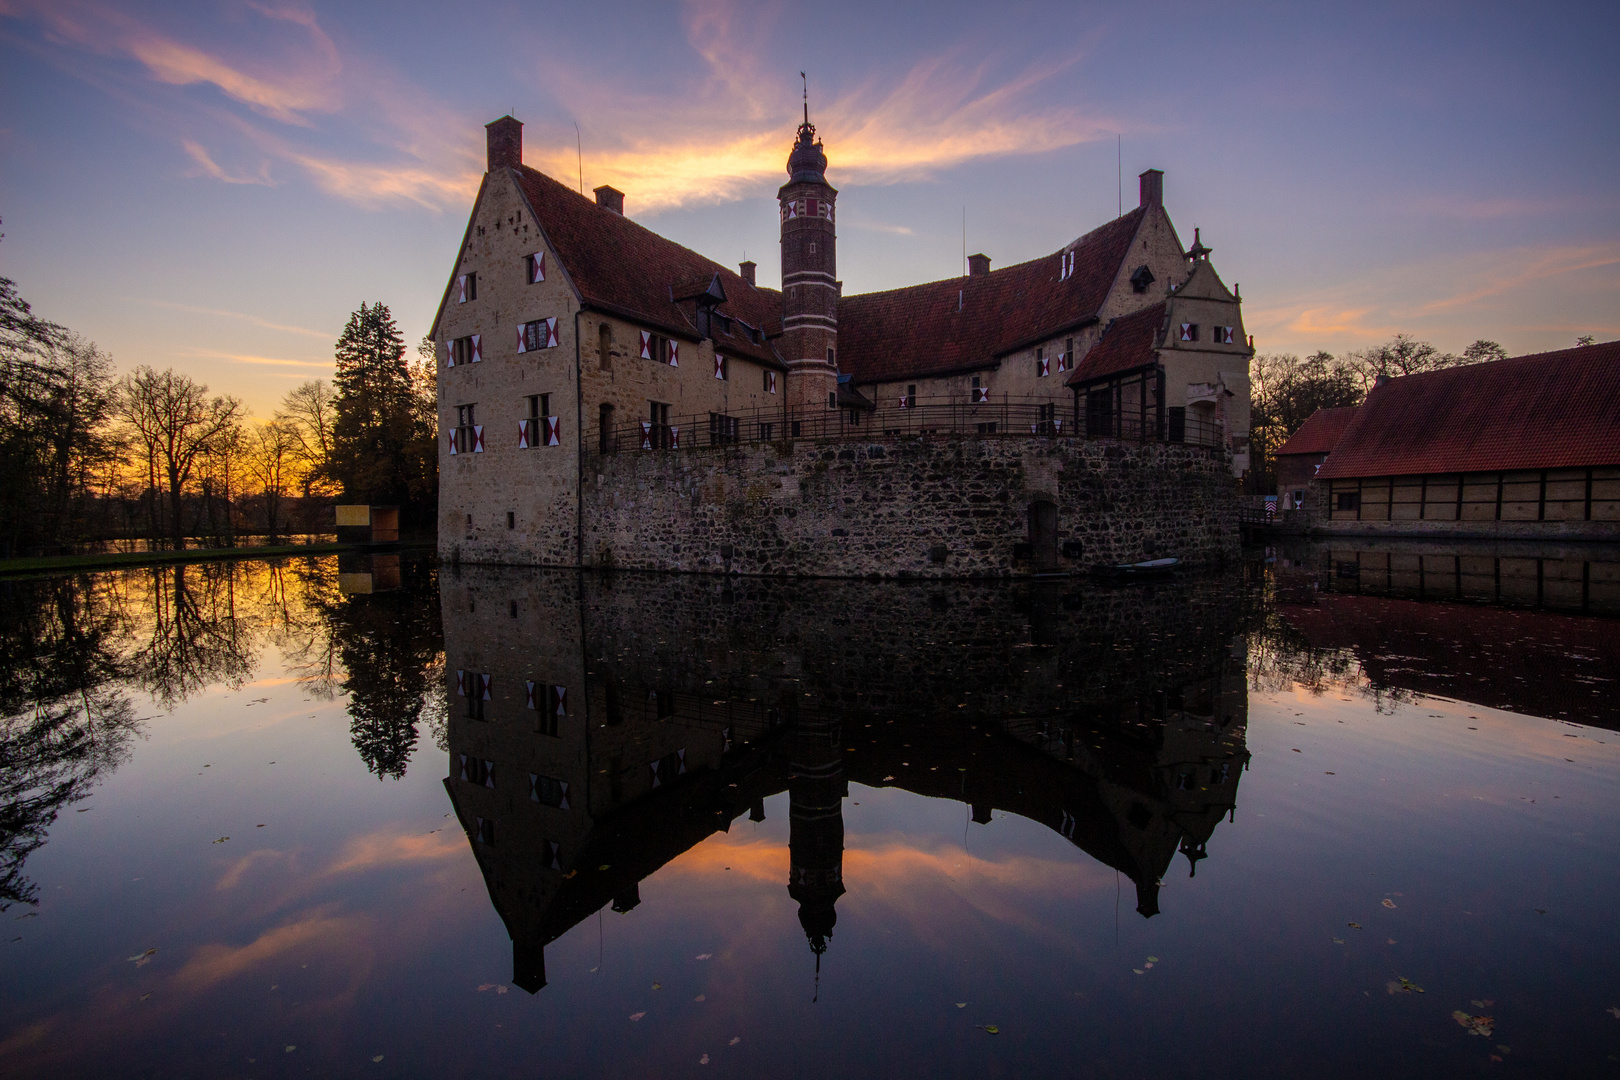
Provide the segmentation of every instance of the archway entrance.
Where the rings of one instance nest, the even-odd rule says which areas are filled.
[[[1044,500],[1037,500],[1030,504],[1028,527],[1032,566],[1037,572],[1055,570],[1058,564],[1057,526],[1058,522],[1058,508],[1054,503]]]

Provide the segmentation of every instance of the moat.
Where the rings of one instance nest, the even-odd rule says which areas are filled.
[[[1409,542],[1337,541],[1249,551],[1241,562],[1134,587],[1081,580],[865,582],[445,566],[406,554],[190,564],[0,583],[0,926],[0,1072],[8,1076],[1190,1076],[1597,1076],[1620,1067],[1620,931],[1613,916],[1620,823],[1620,553],[1600,546],[1447,547]]]

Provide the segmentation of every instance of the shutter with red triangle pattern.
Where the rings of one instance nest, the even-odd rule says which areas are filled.
[[[652,359],[651,350],[651,336],[650,332],[644,330],[640,332],[640,357],[643,359]]]
[[[458,303],[463,303],[467,302],[467,279],[465,275],[462,275],[457,278],[459,294]]]
[[[547,332],[545,347],[556,347],[559,342],[557,328],[557,319],[553,317],[545,320]]]
[[[527,328],[526,324],[519,324],[517,331],[517,352],[520,354],[526,352]]]
[[[672,339],[668,342],[669,356],[668,362],[670,366],[674,367],[678,366],[678,342]]]
[[[1050,361],[1044,357],[1037,360],[1037,373],[1038,377],[1048,377],[1050,374]]]
[[[669,449],[679,449],[679,429],[675,426],[671,426],[669,430],[670,432],[670,442]]]
[[[525,708],[529,710],[537,710],[536,690],[537,684],[532,681],[525,681]]]
[[[560,418],[556,416],[543,417],[545,425],[544,446],[560,446]]]
[[[724,380],[725,376],[725,364],[724,357],[716,351],[714,359],[714,378]]]
[[[643,436],[642,445],[642,449],[647,450],[652,450],[652,437],[651,433],[652,427],[650,421],[641,421],[641,425]]]
[[[481,425],[476,425],[472,428],[473,434],[473,440],[474,444],[473,449],[473,453],[480,453],[484,452],[484,445]]]
[[[454,340],[447,340],[445,344],[445,359],[446,367],[452,368],[456,366],[455,359],[455,344]]]
[[[530,256],[530,284],[539,283],[545,281],[545,254],[543,250]]]
[[[529,448],[529,422],[526,420],[519,420],[518,448],[521,449]]]
[[[453,429],[448,433],[449,451],[450,456],[456,456],[458,452],[457,439],[457,430]]]

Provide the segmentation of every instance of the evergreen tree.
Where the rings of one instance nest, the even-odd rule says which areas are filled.
[[[353,312],[336,345],[335,414],[329,471],[349,502],[394,503],[406,508],[411,503],[409,449],[415,433],[410,372],[405,360],[406,346],[387,306],[380,302]]]

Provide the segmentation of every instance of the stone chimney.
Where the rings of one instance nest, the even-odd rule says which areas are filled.
[[[608,185],[604,185],[593,189],[597,204],[623,216],[624,211],[624,193]]]
[[[739,275],[751,286],[756,285],[756,262],[745,260],[739,264]]]
[[[970,255],[968,259],[968,273],[970,277],[987,276],[990,270],[991,259],[987,255],[981,253]]]
[[[508,115],[486,125],[488,162],[487,166],[489,173],[504,168],[519,168],[522,163],[522,123]]]
[[[1149,169],[1140,174],[1140,205],[1144,207],[1155,206],[1163,206],[1163,171],[1155,169]]]

